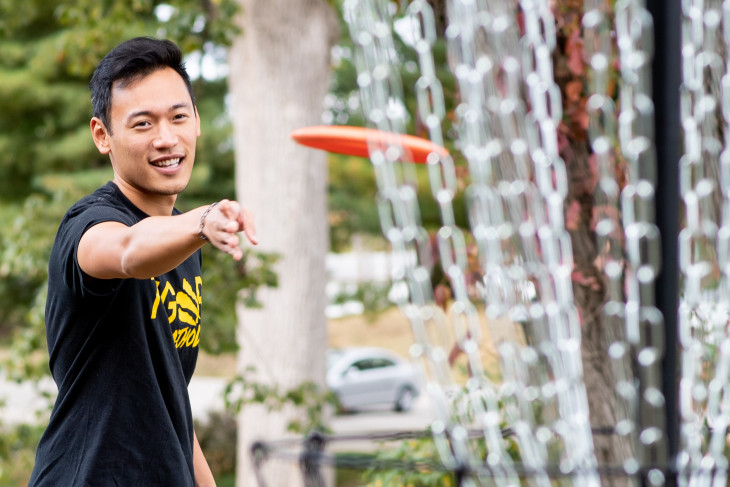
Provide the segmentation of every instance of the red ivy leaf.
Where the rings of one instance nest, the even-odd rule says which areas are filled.
[[[577,200],[573,200],[570,204],[568,209],[566,213],[565,222],[565,226],[567,230],[577,230],[580,222],[581,205]]]
[[[583,84],[581,80],[576,79],[567,83],[565,89],[567,99],[572,102],[579,102],[583,91]]]
[[[570,35],[567,41],[565,51],[568,57],[567,65],[571,73],[576,76],[583,76],[585,73],[585,68],[583,58],[583,43],[580,37],[580,29],[575,29]]]

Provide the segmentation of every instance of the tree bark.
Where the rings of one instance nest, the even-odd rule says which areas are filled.
[[[261,290],[258,297],[263,306],[259,309],[238,308],[239,366],[241,371],[250,366],[256,367],[256,381],[289,390],[306,381],[312,381],[324,387],[326,335],[325,302],[325,257],[328,246],[326,195],[327,175],[325,153],[299,146],[288,136],[294,129],[321,123],[322,104],[331,75],[329,51],[337,37],[338,25],[334,10],[325,0],[239,0],[242,10],[237,21],[242,31],[230,50],[229,86],[232,100],[236,154],[236,189],[239,200],[254,213],[260,243],[257,251],[279,254],[280,259],[275,267],[278,274],[278,288]],[[295,410],[269,411],[262,406],[246,406],[239,415],[237,486],[256,485],[249,451],[253,441],[281,439],[286,436],[288,423],[303,413]],[[266,473],[267,486],[294,486],[302,483],[296,462],[276,465]]]
[[[583,379],[586,386],[591,426],[594,430],[594,449],[597,462],[601,466],[618,466],[635,454],[632,444],[627,438],[616,435],[612,430],[621,418],[615,390],[615,380],[608,351],[611,337],[623,337],[622,322],[618,328],[615,323],[607,323],[601,314],[607,295],[604,278],[594,263],[598,254],[595,235],[590,226],[591,216],[593,212],[593,195],[590,191],[591,185],[586,182],[593,177],[588,162],[588,148],[586,140],[572,140],[561,154],[565,162],[569,180],[569,201],[575,200],[580,203],[581,211],[578,227],[570,232],[576,270],[588,278],[591,284],[574,283],[574,300],[582,315],[581,336],[581,348],[583,368]],[[627,478],[602,478],[603,485],[612,486],[633,485]]]

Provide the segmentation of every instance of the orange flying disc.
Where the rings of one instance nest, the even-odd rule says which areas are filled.
[[[420,163],[425,163],[429,154],[434,153],[443,156],[450,155],[446,149],[426,139],[409,135],[397,134],[368,128],[349,126],[312,126],[298,129],[291,133],[291,137],[297,142],[302,145],[331,152],[362,157],[369,157],[369,148],[371,144],[375,146],[381,145],[384,149],[389,145],[400,145],[404,152],[404,160]]]

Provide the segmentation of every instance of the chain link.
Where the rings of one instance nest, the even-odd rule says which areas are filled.
[[[458,421],[467,427],[475,426],[483,431],[488,451],[487,466],[496,476],[498,485],[519,485],[519,480],[512,466],[512,462],[500,433],[501,415],[498,404],[499,393],[483,369],[483,360],[480,353],[482,334],[478,313],[468,294],[466,282],[466,241],[462,230],[456,226],[453,207],[453,199],[456,191],[456,179],[453,160],[433,154],[428,163],[432,194],[440,207],[442,225],[437,234],[441,266],[450,283],[454,299],[450,309],[452,323],[457,346],[466,356],[471,378],[467,383],[467,392],[455,406]],[[419,58],[420,76],[416,84],[420,117],[428,129],[430,139],[437,144],[443,145],[442,123],[446,112],[440,83],[433,68],[434,60],[432,49],[435,41],[435,35],[426,35],[416,38],[414,45]],[[417,26],[417,32],[434,33],[433,12],[427,2],[418,0],[409,5],[408,12],[411,25]],[[480,458],[476,447],[472,447],[472,451],[468,453],[468,460],[476,472],[485,462]],[[430,97],[423,95],[422,87],[431,87]],[[444,190],[443,180],[450,182]]]
[[[631,449],[622,460],[626,473],[636,472],[641,465],[664,464],[667,460],[666,429],[661,381],[661,359],[664,352],[663,317],[655,305],[653,291],[660,264],[660,235],[654,220],[654,190],[656,175],[656,159],[653,144],[654,111],[651,95],[651,62],[653,55],[653,24],[643,0],[619,0],[612,11],[604,0],[587,1],[582,21],[586,61],[590,70],[589,98],[587,104],[589,119],[589,140],[598,171],[598,181],[595,189],[593,222],[596,231],[599,256],[596,262],[606,279],[607,297],[601,316],[608,343],[617,403],[617,421],[614,431]],[[616,44],[621,77],[618,117],[609,84],[615,55],[611,35],[611,23],[615,26]],[[651,485],[663,485],[664,477],[661,470],[655,469],[646,476]]]
[[[415,340],[409,351],[415,362],[423,365],[428,379],[426,390],[434,411],[434,420],[431,427],[436,447],[443,464],[449,468],[481,464],[470,447],[466,427],[457,418],[463,398],[456,385],[448,360],[453,341],[448,318],[435,302],[431,279],[432,266],[428,234],[420,222],[412,161],[394,139],[384,147],[370,144],[370,158],[375,168],[382,232],[390,243],[398,264],[393,271],[394,289],[401,289],[397,303],[411,324]],[[392,107],[403,107],[402,84],[394,60],[391,3],[381,0],[366,1],[347,1],[344,6],[351,35],[356,47],[358,79],[364,113],[370,126],[394,134],[405,134],[405,118],[398,116],[403,112]],[[439,204],[444,225],[438,233],[440,256],[446,274],[451,280],[456,299],[451,315],[462,320],[457,337],[470,355],[479,350],[475,343],[480,338],[480,328],[474,307],[468,299],[463,281],[466,264],[464,235],[456,225],[452,202],[457,189],[453,159],[434,153],[428,157],[429,176],[434,197]],[[415,2],[409,8],[421,74],[416,85],[419,115],[427,127],[432,140],[443,146],[442,123],[446,113],[442,86],[436,75],[431,50],[436,37],[432,11],[426,3]],[[476,371],[482,362],[470,357],[470,363]]]
[[[507,338],[498,343],[502,381],[499,392],[505,420],[513,427],[520,448],[523,464],[537,473],[532,480],[537,485],[550,485],[546,471],[548,446],[559,447],[559,437],[551,422],[557,424],[557,387],[547,372],[549,365],[556,365],[557,353],[548,338],[547,322],[537,299],[534,314],[543,319],[530,322],[529,301],[523,298],[528,289],[535,295],[540,260],[537,224],[530,216],[544,213],[543,200],[530,180],[533,172],[525,120],[527,108],[524,98],[521,59],[530,60],[529,47],[533,49],[533,94],[542,117],[547,118],[550,112],[545,101],[548,89],[538,83],[540,71],[545,74],[544,47],[534,29],[536,24],[532,8],[526,24],[531,27],[525,55],[521,56],[519,31],[507,3],[479,5],[475,2],[455,0],[447,3],[449,26],[446,32],[452,69],[457,80],[462,102],[457,108],[459,143],[473,177],[467,192],[472,232],[479,246],[486,290],[486,310],[492,336],[505,335],[498,327],[522,325],[519,335],[528,334],[528,343]],[[547,353],[539,353],[531,341],[540,331]],[[531,136],[532,141],[540,141],[540,136]],[[546,230],[546,238],[553,236]]]
[[[727,481],[726,437],[730,420],[730,411],[725,405],[730,398],[726,391],[730,361],[730,342],[727,337],[728,311],[727,303],[728,257],[728,237],[730,233],[728,180],[726,143],[721,140],[728,123],[730,96],[726,57],[730,43],[730,2],[726,0],[682,0],[682,75],[680,120],[683,131],[684,152],[680,164],[680,187],[685,219],[679,238],[679,264],[683,283],[680,291],[679,336],[681,351],[681,376],[679,385],[680,443],[678,467],[683,474],[679,479],[680,485],[692,485],[702,482],[724,485]]]

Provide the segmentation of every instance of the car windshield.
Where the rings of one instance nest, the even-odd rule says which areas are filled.
[[[338,360],[345,353],[341,350],[335,349],[328,349],[326,359],[326,364],[327,370],[331,369],[331,368]]]

